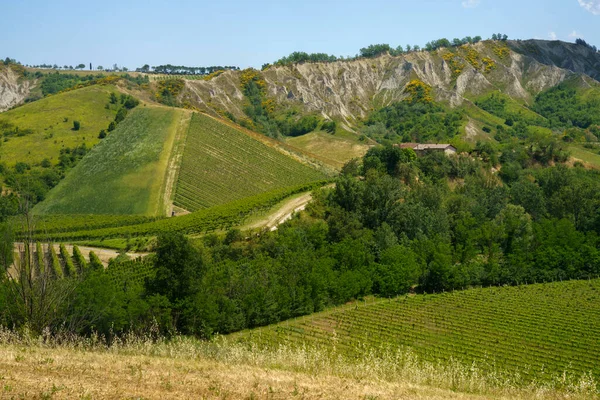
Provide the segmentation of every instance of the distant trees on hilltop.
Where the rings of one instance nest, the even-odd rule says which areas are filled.
[[[274,63],[277,65],[286,65],[299,63],[310,62],[333,62],[339,59],[334,55],[329,55],[325,53],[313,53],[299,52],[297,51],[290,54],[289,56],[282,58]]]
[[[451,41],[445,38],[443,38],[426,43],[425,48],[426,51],[433,51],[442,48],[456,47],[468,44],[474,44],[479,42],[483,39],[481,36],[477,36],[473,37],[468,36],[462,39],[455,38]]]
[[[577,38],[575,42],[577,45],[581,45],[587,47],[591,49],[595,52],[598,52],[598,48],[595,46],[587,43],[584,39],[578,38]]]
[[[143,66],[136,69],[136,72],[179,75],[208,75],[218,71],[229,70],[239,70],[240,68],[236,66],[220,66],[198,67],[193,67],[173,65],[169,64],[150,67],[147,63]]]
[[[298,51],[292,53],[289,55],[278,60],[273,64],[281,66],[309,62],[331,62],[347,60],[355,60],[361,58],[375,58],[381,55],[386,54],[397,56],[402,54],[424,50],[429,51],[434,51],[440,48],[444,48],[457,47],[468,44],[475,44],[483,40],[481,36],[468,36],[462,39],[456,38],[451,40],[444,38],[439,39],[428,42],[422,49],[419,45],[413,45],[407,44],[404,48],[401,44],[395,48],[388,44],[373,44],[360,49],[358,54],[353,57],[339,57],[323,53],[309,53]],[[508,40],[507,34],[493,33],[491,40],[497,40],[504,41]],[[262,70],[266,69],[272,64],[264,64]]]

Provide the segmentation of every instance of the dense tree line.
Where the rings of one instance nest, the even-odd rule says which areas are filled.
[[[464,117],[464,113],[459,110],[448,111],[440,105],[430,102],[408,102],[404,101],[394,103],[379,110],[370,115],[366,122],[367,127],[362,130],[365,135],[379,141],[384,140],[394,142],[417,142],[421,143],[434,142],[447,142],[459,134]]]
[[[296,52],[292,52],[289,56],[283,57],[275,62],[275,65],[286,65],[302,63],[309,62],[333,62],[339,60],[336,56],[323,53],[316,53]]]
[[[347,60],[355,60],[361,58],[375,58],[381,55],[386,54],[396,56],[413,51],[421,51],[420,45],[410,45],[393,47],[388,44],[372,44],[360,49],[356,57],[339,57],[323,53],[309,53],[297,51],[272,63],[281,66],[302,63],[331,62]],[[432,51],[442,47],[453,47],[477,43],[482,40],[481,36],[469,37],[461,39],[456,38],[451,41],[445,38],[428,42],[425,46],[423,50]],[[270,64],[264,64],[263,69],[269,68]],[[498,39],[502,41],[507,39]]]
[[[154,273],[143,282],[96,271],[74,280],[71,299],[60,308],[55,328],[67,320],[78,333],[91,333],[93,329],[107,335],[129,330],[146,329],[155,322],[165,334],[176,332],[207,337],[217,332],[225,333],[268,324],[309,313],[367,295],[390,297],[413,291],[428,293],[462,289],[470,286],[513,284],[594,277],[600,274],[600,177],[599,172],[559,165],[543,168],[527,143],[502,147],[502,153],[482,143],[469,154],[448,157],[441,153],[432,153],[418,158],[412,150],[389,146],[374,147],[360,162],[354,161],[346,165],[334,188],[318,190],[306,212],[283,225],[276,231],[248,237],[235,229],[222,236],[211,234],[193,242],[180,234],[163,234],[158,238],[155,257],[150,259]],[[517,162],[522,168],[513,174],[495,174],[491,168],[498,160],[504,167]],[[18,326],[23,323],[5,301],[2,322]],[[122,268],[133,268],[128,261],[121,260]]]
[[[58,93],[64,90],[72,88],[80,84],[103,78],[104,76],[100,74],[94,75],[80,75],[60,73],[56,72],[57,73],[50,73],[45,75],[39,74],[39,78],[43,78],[40,85],[43,95],[45,96]]]
[[[468,36],[462,39],[455,38],[451,41],[445,38],[443,38],[426,43],[424,49],[427,51],[432,51],[436,50],[440,48],[444,48],[457,47],[468,44],[476,44],[482,40],[481,36],[477,36],[473,37]]]
[[[150,67],[147,63],[143,66],[136,69],[136,72],[151,73],[174,75],[208,75],[218,71],[229,70],[239,70],[240,68],[236,66],[220,66],[198,67],[179,66],[170,64],[154,66]]]
[[[598,52],[598,48],[594,45],[588,44],[584,39],[578,38],[577,38],[575,42],[578,45],[584,46],[594,51],[594,52]]]

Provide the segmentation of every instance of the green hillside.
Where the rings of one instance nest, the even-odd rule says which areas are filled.
[[[147,107],[134,109],[127,118],[101,143],[88,154],[48,196],[46,200],[33,210],[39,214],[129,214],[152,215],[163,214],[165,208],[164,189],[168,162],[180,122],[187,112],[183,110]]]
[[[287,138],[286,143],[307,152],[315,155],[321,161],[336,168],[341,168],[345,163],[354,158],[361,158],[366,152],[370,146],[358,140],[358,136],[354,134],[345,132],[338,132],[334,134],[322,131],[316,131],[300,136]]]
[[[226,203],[274,190],[324,179],[324,175],[315,169],[308,167],[229,126],[202,114],[194,114],[190,124],[177,185],[174,204],[189,211],[193,211]]]
[[[567,371],[578,377],[591,371],[597,380],[600,374],[600,280],[592,280],[530,285],[513,287],[475,289],[431,295],[404,296],[388,300],[379,300],[369,304],[360,302],[284,323],[238,334],[233,336],[240,341],[275,347],[280,344],[313,345],[339,351],[350,356],[358,356],[366,351],[374,351],[390,348],[409,348],[422,360],[438,362],[454,359],[467,364],[474,363],[488,372],[495,369],[509,373],[518,373],[527,381],[547,381]]]
[[[4,140],[0,147],[0,160],[12,165],[19,161],[34,165],[39,164],[42,160],[47,159],[53,164],[57,164],[60,150],[67,147],[72,148],[85,144],[88,148],[99,142],[98,135],[101,130],[107,128],[109,124],[115,117],[117,110],[116,106],[105,108],[109,101],[109,93],[114,92],[118,93],[115,87],[110,85],[94,85],[89,87],[47,97],[0,114],[0,126],[10,126],[10,130],[14,131],[14,127],[18,127],[18,132],[10,135],[4,134]],[[76,131],[72,129],[75,120],[80,122],[80,129]]]

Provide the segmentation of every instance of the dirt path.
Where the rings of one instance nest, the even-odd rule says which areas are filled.
[[[183,156],[183,152],[185,145],[185,141],[190,121],[192,116],[192,112],[187,110],[183,110],[179,120],[176,133],[173,141],[169,150],[170,155],[163,184],[163,191],[162,202],[165,215],[169,217],[172,215],[173,210],[174,190],[176,183]]]
[[[279,225],[292,218],[294,213],[304,210],[308,204],[312,199],[312,192],[308,192],[290,199],[281,204],[274,210],[273,210],[267,215],[260,219],[242,227],[242,229],[248,229],[267,228],[272,231],[276,230]]]

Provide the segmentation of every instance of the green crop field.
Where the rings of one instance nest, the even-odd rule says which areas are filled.
[[[24,105],[0,114],[0,122],[7,122],[18,127],[20,131],[29,130],[33,131],[23,136],[13,135],[0,144],[0,161],[12,165],[18,161],[26,162],[30,164],[38,164],[46,158],[54,164],[58,163],[58,157],[61,149],[67,147],[73,148],[84,143],[89,147],[97,143],[100,130],[106,129],[111,121],[115,118],[116,108],[105,109],[110,93],[114,92],[118,93],[115,87],[108,85],[94,85],[92,86],[55,95]],[[72,130],[74,120],[80,121],[82,127],[77,131]]]
[[[579,376],[591,372],[596,382],[600,377],[600,280],[537,284],[526,286],[476,289],[432,295],[407,296],[388,300],[377,300],[368,304],[360,302],[276,325],[232,335],[236,340],[267,346],[276,346],[280,344],[302,345],[307,344],[336,349],[349,356],[356,356],[360,353],[392,348],[409,348],[423,361],[435,362],[453,359],[469,364],[474,362],[485,371],[497,370],[518,375],[526,382],[551,380],[565,372]]]
[[[194,211],[226,203],[278,189],[321,180],[325,178],[322,173],[295,160],[227,125],[201,114],[194,114],[190,123],[175,195],[174,204],[189,211]]]
[[[87,155],[49,194],[46,200],[33,209],[36,214],[64,214],[161,215],[165,213],[164,189],[169,159],[177,131],[180,127],[180,122],[187,112],[182,110],[153,107],[138,107],[110,134]]]
[[[152,217],[136,215],[96,215],[92,214],[86,215],[72,215],[44,215],[36,216],[34,222],[33,233],[41,237],[46,234],[50,235],[63,232],[73,232],[98,229],[117,227],[141,224],[157,220],[160,217]],[[9,220],[17,227],[20,221],[18,217]]]
[[[262,213],[266,210],[271,208],[286,198],[315,188],[324,185],[326,180],[312,183],[281,189],[234,201],[230,203],[200,210],[189,214],[177,217],[152,219],[120,218],[113,215],[107,215],[105,219],[101,216],[92,218],[87,215],[76,216],[60,215],[50,219],[46,216],[40,217],[36,225],[35,236],[37,240],[72,241],[86,241],[113,238],[126,238],[154,236],[167,232],[177,232],[185,234],[201,234],[226,229],[240,225],[254,213]],[[63,220],[67,230],[60,228]],[[84,221],[90,219],[88,223]]]

